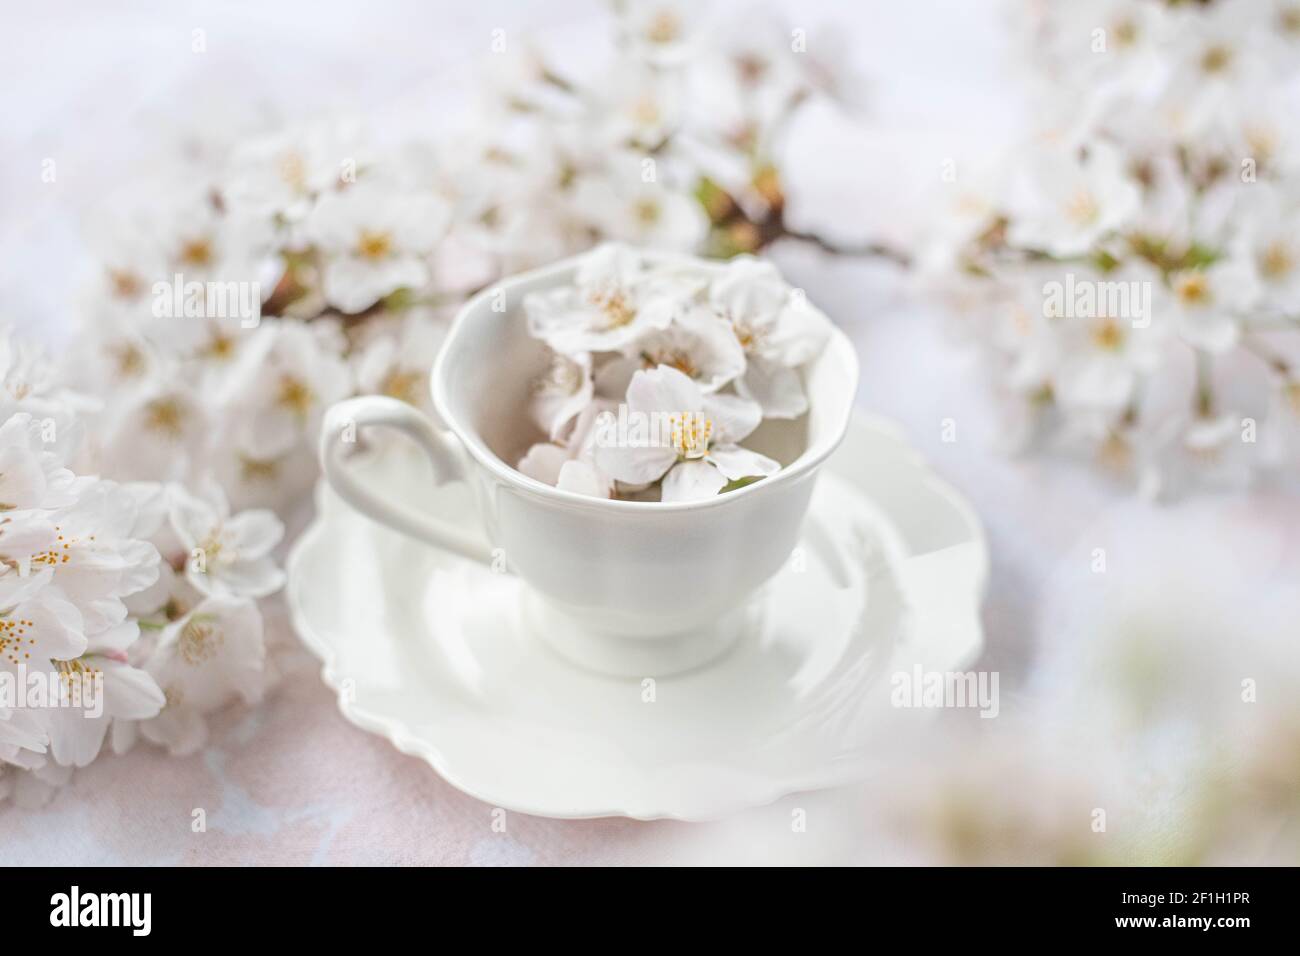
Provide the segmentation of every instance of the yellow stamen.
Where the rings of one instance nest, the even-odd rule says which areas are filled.
[[[1111,351],[1119,350],[1124,341],[1124,331],[1113,318],[1103,318],[1092,327],[1092,338],[1095,344],[1100,348]]]
[[[1208,280],[1203,273],[1197,272],[1180,276],[1175,282],[1175,293],[1179,300],[1188,305],[1195,306],[1200,306],[1208,304],[1213,300],[1212,291]]]
[[[161,398],[149,402],[145,407],[145,426],[150,430],[158,432],[169,438],[179,438],[183,431],[186,412],[175,398]]]
[[[279,405],[292,413],[300,419],[305,419],[310,411],[314,400],[314,395],[310,389],[302,380],[290,375],[284,375],[281,380],[280,387],[276,400]]]
[[[363,258],[374,261],[387,257],[393,250],[392,239],[388,233],[368,230],[361,230],[356,249],[357,254]]]
[[[707,450],[712,436],[713,426],[712,420],[695,411],[669,415],[669,419],[671,432],[670,436],[671,446],[676,450],[678,457],[682,459],[702,457]]]

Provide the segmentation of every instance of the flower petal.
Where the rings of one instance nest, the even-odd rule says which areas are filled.
[[[611,445],[597,444],[594,450],[595,463],[600,470],[613,479],[631,484],[645,484],[657,480],[672,466],[677,457],[674,448],[659,446],[628,447],[621,445]]]
[[[532,446],[516,466],[519,471],[536,480],[551,485],[556,485],[563,465],[568,458],[566,450],[553,443],[537,443]]]
[[[560,471],[557,487],[564,490],[596,497],[608,498],[610,489],[609,484],[590,463],[577,460],[571,460],[564,463]]]
[[[743,397],[757,401],[761,407],[763,416],[770,418],[791,419],[799,417],[808,410],[808,403],[798,369],[782,367],[762,360],[752,359],[742,377],[736,384],[736,390]]]
[[[677,463],[664,478],[662,486],[661,500],[665,502],[702,500],[716,496],[728,481],[720,471],[704,460],[694,460]]]
[[[717,470],[729,480],[736,480],[741,478],[767,476],[776,473],[780,468],[780,464],[768,457],[736,445],[729,445],[712,448],[707,457],[716,466]]]
[[[699,411],[704,407],[704,398],[701,389],[691,378],[675,368],[659,364],[655,369],[637,371],[628,387],[627,400],[629,411],[637,413],[691,413]]]
[[[713,421],[713,440],[720,444],[732,444],[743,440],[758,426],[762,418],[762,407],[753,400],[733,395],[709,395],[704,404],[704,414]]]

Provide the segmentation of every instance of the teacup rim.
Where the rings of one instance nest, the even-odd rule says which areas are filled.
[[[859,362],[851,342],[839,327],[832,324],[825,349],[835,348],[848,365],[851,378],[850,397],[828,437],[818,445],[805,449],[793,462],[775,474],[729,492],[704,499],[672,502],[602,498],[565,490],[535,479],[510,466],[486,445],[477,433],[464,427],[451,411],[445,392],[444,366],[453,344],[463,332],[471,316],[502,289],[542,281],[575,268],[583,253],[509,276],[482,289],[459,307],[436,357],[429,378],[429,388],[435,410],[444,425],[449,428],[472,459],[498,479],[523,492],[561,504],[580,506],[606,512],[620,511],[647,514],[698,510],[720,507],[744,497],[765,494],[799,476],[817,469],[843,441],[850,423],[859,380]],[[716,272],[726,266],[726,260],[713,260],[682,253],[637,248],[647,260],[670,263],[678,262]]]

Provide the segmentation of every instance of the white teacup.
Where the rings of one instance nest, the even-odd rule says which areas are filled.
[[[456,317],[431,374],[433,403],[448,431],[411,406],[391,398],[366,396],[342,402],[329,409],[321,437],[321,458],[326,478],[340,497],[367,516],[439,548],[485,562],[500,557],[526,584],[522,623],[564,655],[592,669],[627,676],[658,676],[700,665],[724,651],[743,627],[743,603],[791,556],[820,467],[845,435],[859,378],[854,347],[834,328],[824,351],[803,370],[810,411],[798,422],[767,421],[744,443],[783,463],[777,474],[706,500],[672,503],[600,499],[561,490],[528,477],[511,466],[537,437],[525,412],[530,384],[548,362],[543,345],[528,334],[521,301],[527,293],[572,281],[576,260],[570,259],[508,279],[468,301]],[[384,425],[411,436],[431,459],[438,483],[463,480],[472,486],[490,547],[427,513],[377,494],[350,469],[343,453],[359,430]],[[694,266],[714,270],[722,266],[690,259]]]

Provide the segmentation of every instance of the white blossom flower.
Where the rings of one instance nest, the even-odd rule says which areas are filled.
[[[731,327],[745,354],[747,364],[736,386],[738,394],[758,401],[765,417],[795,418],[807,411],[807,401],[798,369],[820,354],[829,338],[830,324],[826,316],[808,302],[804,294],[791,289],[772,265],[749,257],[736,257],[710,285],[709,300],[713,308]]]
[[[212,434],[214,411],[210,401],[205,401],[196,384],[165,366],[160,366],[135,387],[118,393],[117,403],[102,415],[103,429],[94,436],[94,457],[101,473],[118,480],[185,480],[204,454]]]
[[[590,353],[578,353],[571,356],[551,351],[546,371],[534,380],[529,405],[529,411],[534,422],[554,441],[562,435],[566,428],[591,402],[594,395],[594,386],[592,378],[592,359]]]
[[[351,371],[342,355],[346,346],[338,326],[328,320],[309,323],[282,320],[273,325],[260,326],[231,377],[226,395],[220,399],[231,427],[233,447],[254,460],[275,459],[297,447],[313,443],[326,408],[351,394],[353,386]]]
[[[50,567],[26,574],[7,568],[0,576],[0,598],[3,602],[4,613],[0,615],[0,667],[12,671],[19,666],[50,659],[70,659],[82,654],[87,645],[83,621],[78,608],[52,585],[54,573]],[[6,546],[4,557],[7,562],[16,560],[15,553]]]
[[[63,466],[58,454],[40,445],[40,424],[21,412],[0,427],[0,492],[13,500],[0,520],[0,671],[46,681],[46,706],[29,714],[0,713],[0,760],[36,769],[43,753],[62,766],[84,766],[96,757],[113,719],[147,717],[157,713],[162,697],[149,677],[127,665],[125,653],[140,634],[127,606],[128,599],[152,587],[159,576],[159,551],[145,539],[156,522],[153,505],[157,487],[131,486],[75,475]]]
[[[1300,314],[1300,240],[1295,225],[1300,213],[1300,191],[1289,195],[1261,184],[1257,188],[1262,192],[1253,206],[1243,212],[1249,215],[1241,231],[1234,257],[1247,259],[1253,267],[1261,295],[1261,304],[1264,308],[1287,315]],[[1242,308],[1248,307],[1248,302],[1240,302]]]
[[[34,418],[30,413],[23,412],[10,416],[0,427],[0,510],[5,512],[59,508],[73,503],[88,483],[88,479],[78,479],[64,464],[63,458],[55,449],[53,436],[48,434],[46,421]]]
[[[323,289],[327,302],[346,313],[360,313],[383,297],[402,288],[419,289],[429,281],[428,257],[446,229],[450,214],[445,204],[430,195],[408,195],[383,183],[364,179],[343,190],[324,195],[314,207],[305,224],[305,237],[319,249],[324,258]]]
[[[627,246],[607,243],[584,256],[576,271],[574,283],[526,296],[524,302],[530,333],[546,342],[554,351],[570,355],[596,351],[620,350],[649,330],[666,328],[672,319],[677,305],[672,293],[678,285],[645,269],[639,255]]]
[[[598,371],[596,383],[602,394],[623,396],[636,369],[652,369],[662,365],[673,367],[692,378],[707,393],[716,392],[746,372],[746,355],[731,326],[705,304],[685,304],[667,328],[650,331],[626,347],[624,356],[606,361]]]
[[[595,461],[596,440],[601,416],[612,411],[613,403],[606,400],[597,400],[589,403],[576,418],[571,433],[564,439],[533,444],[517,464],[518,470],[534,479],[564,490],[596,497],[612,497],[614,490],[614,481],[599,468]]]
[[[178,273],[186,285],[196,282],[205,284],[203,307],[205,315],[216,315],[215,305],[208,299],[209,284],[233,281],[265,284],[267,293],[274,283],[265,281],[273,277],[272,232],[270,224],[256,217],[227,210],[217,194],[203,193],[188,198],[162,214],[157,236],[166,273],[152,275],[150,283],[150,318],[154,319],[153,328],[165,331],[179,343],[185,343],[194,333],[194,323],[186,321],[186,316],[169,315],[164,318],[155,318],[155,308],[160,305],[152,291],[156,282],[173,283]]]
[[[1141,292],[1132,295],[1127,314],[1099,293],[1095,307],[1080,315],[1065,315],[1047,320],[1048,334],[1056,337],[1057,362],[1053,377],[1052,393],[1068,409],[1086,408],[1114,412],[1123,411],[1134,398],[1144,377],[1157,371],[1166,359],[1169,342],[1166,297],[1159,293],[1159,278],[1149,269],[1129,268],[1103,274],[1083,271],[1073,274],[1075,283],[1101,289],[1109,283],[1135,290],[1148,290],[1152,298],[1143,315],[1138,315]]]
[[[1256,12],[1259,6],[1247,0],[1217,0],[1198,9],[1177,12],[1172,16],[1169,43],[1173,61],[1165,94],[1166,101],[1175,106],[1182,120],[1182,132],[1189,137],[1200,134],[1234,110],[1243,95],[1262,86],[1267,58],[1258,56],[1257,51],[1266,46],[1266,27]]]
[[[158,577],[158,552],[150,542],[135,537],[142,502],[131,488],[108,481],[95,481],[84,490],[75,503],[49,513],[56,533],[54,546],[29,558],[33,567],[53,569],[52,588],[77,607],[87,637],[121,624],[129,617],[124,599],[152,585]]]
[[[650,429],[659,429],[658,441],[648,431],[646,441],[598,439],[594,459],[601,470],[618,481],[641,484],[662,479],[662,500],[667,502],[703,499],[717,494],[731,481],[769,476],[779,470],[778,462],[737,445],[761,422],[761,408],[754,402],[729,394],[705,394],[693,380],[673,367],[661,366],[653,370],[636,372],[629,386],[626,403],[629,418],[645,422]]]
[[[755,156],[759,144],[809,91],[807,70],[812,66],[802,61],[809,54],[792,51],[792,28],[770,11],[757,9],[746,16],[746,29],[725,31],[712,55],[697,59],[691,72],[689,98],[693,115],[708,117],[708,124],[701,124],[704,137],[718,141],[744,158]]]
[[[254,139],[240,145],[231,157],[227,196],[230,202],[253,214],[275,222],[290,230],[287,237],[290,248],[299,248],[298,228],[310,213],[317,197],[329,191],[343,187],[366,166],[365,143],[359,128],[351,123],[331,123],[310,126]]]
[[[38,719],[37,714],[29,710],[12,708],[0,704],[0,784],[5,780],[6,764],[21,767],[37,766],[44,762],[49,740],[48,732]],[[0,789],[0,802],[7,795]]]
[[[187,580],[199,591],[207,595],[258,598],[271,595],[284,584],[284,576],[271,557],[271,552],[284,535],[284,524],[271,511],[255,510],[232,515],[224,493],[216,483],[207,482],[203,489],[204,497],[195,496],[178,486],[170,488],[169,518],[175,535],[189,556],[186,566]]]
[[[1051,147],[1033,151],[1025,160],[1024,172],[1013,181],[1008,203],[1010,216],[1009,237],[1014,244],[1059,256],[1070,256],[1086,252],[1098,239],[1123,227],[1138,210],[1141,197],[1138,187],[1127,174],[1122,154],[1114,147],[1101,142],[1089,142],[1084,158],[1077,146]]]
[[[264,694],[266,653],[262,618],[254,601],[226,596],[209,597],[165,628],[156,645],[143,666],[162,689],[166,703],[159,715],[135,726],[141,736],[179,756],[194,753],[207,739],[206,717],[237,699],[253,704]]]
[[[1249,264],[1230,258],[1208,266],[1181,270],[1170,277],[1172,310],[1176,327],[1181,335],[1190,345],[1220,355],[1235,346],[1239,339],[1241,328],[1240,315],[1248,310],[1258,301],[1259,284]]]
[[[72,409],[91,410],[97,403],[65,387],[59,379],[58,370],[50,363],[42,350],[16,339],[8,329],[0,327],[0,421],[8,421],[15,413],[26,412],[37,418],[61,419]]]
[[[579,178],[573,188],[573,202],[580,216],[605,237],[654,249],[687,251],[698,247],[707,232],[708,221],[698,202],[682,190],[673,188],[657,180],[646,181],[637,169],[627,168],[604,174]],[[632,166],[629,159],[622,165]]]
[[[126,650],[140,636],[136,622],[126,622],[92,637],[85,652],[73,660],[44,661],[38,671],[57,675],[63,705],[47,710],[51,757],[63,766],[85,767],[98,756],[112,722],[116,720],[140,720],[157,716],[164,703],[163,692],[148,673],[127,663]],[[102,699],[98,714],[86,709],[85,690],[81,691],[80,706],[73,686],[79,682],[94,682]]]
[[[653,151],[660,147],[675,131],[681,120],[683,101],[680,76],[676,72],[652,69],[625,60],[597,86],[591,125],[596,127],[598,135],[613,148],[633,148],[643,151]]]
[[[622,4],[618,9],[618,29],[621,37],[630,47],[634,54],[645,62],[658,67],[671,67],[680,65],[693,53],[692,48],[698,40],[704,17],[698,3],[689,4],[681,0],[647,0],[647,2]]]
[[[448,322],[428,308],[412,308],[403,315],[369,323],[362,339],[358,341],[353,351],[353,361],[359,394],[376,394],[396,398],[428,411],[432,408],[428,385],[429,373],[447,332]]]

